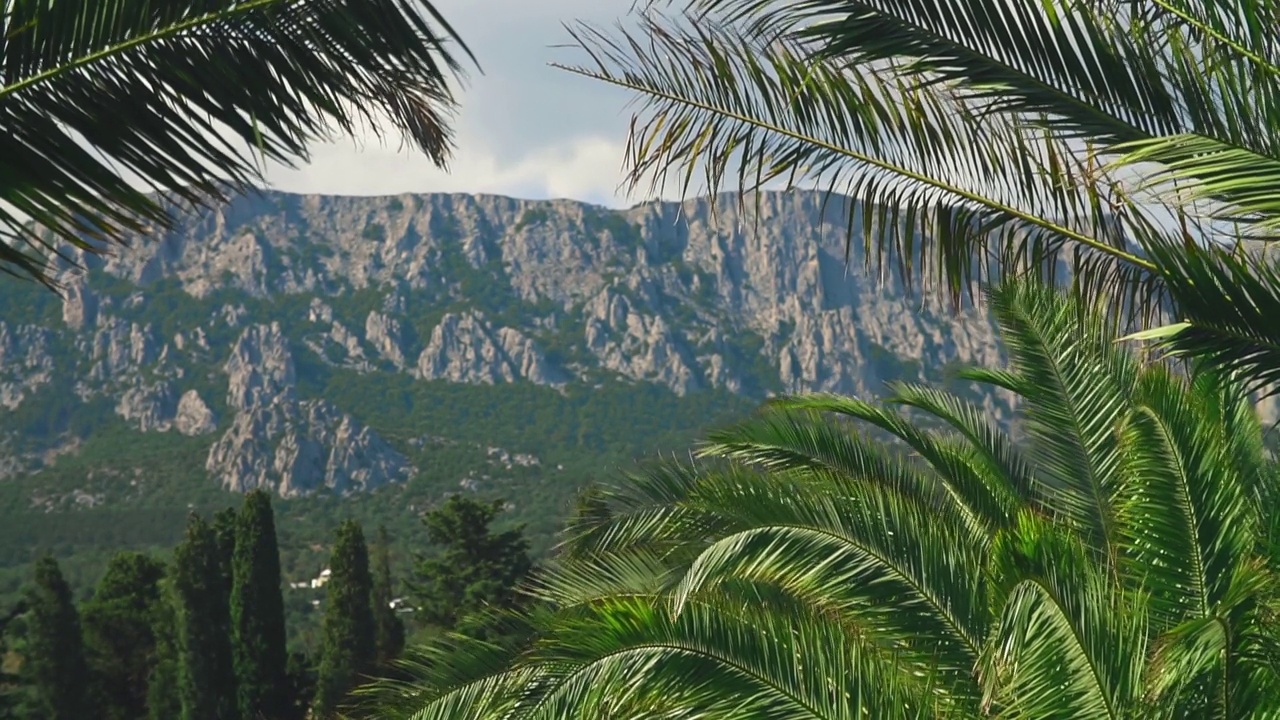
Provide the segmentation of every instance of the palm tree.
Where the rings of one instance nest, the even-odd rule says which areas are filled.
[[[172,219],[164,200],[203,205],[252,188],[261,181],[266,159],[288,164],[307,159],[309,143],[367,125],[380,135],[389,126],[441,167],[452,149],[448,120],[455,104],[450,80],[462,73],[454,52],[471,53],[430,3],[414,0],[99,0],[90,2],[4,0],[0,23],[0,271],[53,284],[49,260],[65,255],[65,243],[86,252],[102,252],[131,234],[167,227]]]
[[[781,398],[759,416],[712,436],[697,461],[663,465],[609,494],[610,513],[594,514],[575,525],[559,565],[541,580],[536,591],[555,609],[532,619],[541,635],[520,653],[459,637],[404,668],[417,681],[376,687],[379,717],[448,718],[973,718],[1270,717],[1280,715],[1280,605],[1276,465],[1265,455],[1256,414],[1238,383],[1207,372],[1188,379],[1162,364],[1144,366],[1110,340],[1104,318],[1042,285],[1005,284],[989,296],[1011,359],[1006,369],[965,369],[962,377],[1018,396],[1018,440],[984,417],[983,410],[952,393],[926,386],[899,384],[882,404],[826,395]]]
[[[1252,384],[1280,390],[1280,327],[1269,321],[1280,307],[1280,273],[1257,249],[1280,225],[1280,19],[1275,3],[1261,0],[810,0],[684,0],[685,20],[666,18],[647,0],[638,26],[611,33],[580,24],[570,30],[590,61],[565,69],[633,91],[642,103],[632,122],[626,160],[630,186],[678,180],[684,188],[701,172],[709,189],[731,184],[748,191],[772,182],[808,182],[861,200],[868,262],[899,264],[907,275],[936,281],[958,301],[983,280],[1029,272],[1052,280],[1065,263],[1077,290],[1129,311],[1171,310],[1179,322],[1147,335],[1177,353],[1201,357],[1225,369],[1249,369]]]

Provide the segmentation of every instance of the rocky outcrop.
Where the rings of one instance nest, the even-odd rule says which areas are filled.
[[[321,399],[297,403],[282,403],[237,414],[228,430],[211,449],[205,468],[227,489],[237,492],[264,487],[284,497],[292,497],[324,489],[340,493],[364,491],[389,483],[407,480],[415,472],[404,456],[367,428]]]
[[[214,413],[195,390],[189,390],[180,397],[173,422],[173,426],[179,433],[189,436],[205,435],[214,432],[217,428],[217,420]]]
[[[226,432],[211,446],[205,469],[226,489],[238,492],[265,487],[286,498],[323,489],[341,493],[368,490],[383,484],[407,479],[414,471],[404,456],[366,427],[323,400],[298,400],[295,393],[296,371],[288,341],[282,334],[278,323],[251,326],[242,333],[225,365],[228,382],[228,405],[236,410]]]
[[[405,366],[405,357],[402,345],[402,331],[399,321],[389,315],[376,311],[371,311],[367,317],[365,325],[365,336],[367,340],[383,358],[392,364],[396,369],[403,370]]]
[[[140,383],[129,388],[122,393],[116,405],[116,413],[143,432],[160,431],[169,430],[177,410],[177,404],[173,395],[172,387],[166,382]]]
[[[0,406],[12,410],[17,408],[25,398],[52,379],[54,361],[50,351],[51,331],[32,325],[21,325],[11,326],[0,319]]]
[[[295,367],[288,343],[277,321],[267,325],[255,325],[248,328],[239,336],[224,367],[228,385],[227,404],[238,410],[246,410],[294,400],[296,381]]]
[[[564,373],[551,365],[533,340],[516,330],[506,327],[495,330],[480,313],[469,312],[462,314],[446,314],[433,330],[426,347],[416,361],[415,376],[424,379],[441,379],[457,382],[494,384],[526,380],[541,384],[559,384],[564,382]]]
[[[97,297],[87,286],[86,276],[80,274],[76,274],[63,283],[63,306],[62,313],[63,321],[68,328],[77,331],[93,326],[96,321],[98,306]]]
[[[234,490],[265,486],[287,496],[325,489],[344,493],[396,481],[413,472],[403,454],[365,427],[377,418],[351,417],[316,389],[352,373],[402,373],[421,380],[490,384],[531,383],[558,387],[616,381],[651,383],[681,395],[716,388],[761,399],[771,393],[822,390],[865,396],[879,394],[888,380],[921,380],[927,370],[959,361],[993,363],[1001,356],[990,321],[978,310],[954,316],[924,307],[892,277],[872,278],[861,272],[861,238],[852,239],[853,257],[844,257],[849,206],[800,191],[764,194],[742,204],[722,197],[714,214],[705,198],[684,203],[646,203],[618,213],[572,201],[533,202],[486,195],[439,194],[390,198],[301,196],[269,192],[179,214],[173,228],[157,237],[130,238],[129,247],[104,258],[84,256],[87,274],[65,270],[63,303],[42,309],[49,328],[0,322],[0,407],[16,409],[42,387],[71,388],[81,399],[145,432],[169,431],[208,439],[207,469],[213,481]],[[49,438],[23,440],[22,429],[6,426],[0,412],[0,434],[26,456],[39,456]],[[998,398],[984,401],[998,415],[1008,404]]]

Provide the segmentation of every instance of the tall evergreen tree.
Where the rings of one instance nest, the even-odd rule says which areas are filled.
[[[270,495],[259,488],[247,494],[236,521],[230,611],[233,629],[233,661],[237,684],[239,712],[244,719],[281,717],[285,707],[287,650],[279,557]]]
[[[84,605],[82,613],[84,638],[87,659],[94,679],[94,703],[98,716],[110,720],[136,720],[146,714],[148,685],[156,657],[154,618],[159,603],[164,567],[162,563],[142,553],[120,552],[110,560],[92,599]]]
[[[329,581],[323,625],[321,655],[318,671],[316,698],[313,707],[313,716],[323,719],[331,717],[347,693],[374,667],[376,660],[376,637],[375,622],[371,605],[372,587],[367,548],[360,525],[354,521],[347,520],[338,527],[330,563],[331,576]]]
[[[182,720],[232,720],[237,718],[235,682],[232,668],[228,592],[222,574],[217,536],[212,527],[194,513],[190,516],[184,541],[174,551],[173,594],[178,656],[178,690]]]
[[[212,518],[212,527],[216,539],[219,567],[227,588],[231,588],[233,581],[233,559],[236,540],[237,514],[235,508],[228,507],[216,512]]]
[[[378,540],[374,550],[373,567],[373,587],[372,604],[375,622],[377,655],[378,664],[383,665],[398,657],[404,646],[405,638],[405,629],[402,621],[391,605],[394,595],[394,585],[392,580],[389,539],[385,526],[379,528]]]
[[[80,620],[74,604],[72,593],[61,573],[57,561],[48,555],[37,560],[34,571],[34,583],[26,590],[26,603],[29,611],[23,669],[23,674],[32,689],[36,715],[43,720],[79,720],[92,716],[89,698],[90,676],[84,653]]]
[[[155,656],[147,686],[147,720],[171,720],[181,715],[181,702],[179,694],[179,663],[176,621],[174,610],[174,594],[171,578],[162,581],[160,599],[153,614],[153,635],[156,641]]]
[[[486,609],[501,609],[515,606],[518,597],[516,587],[532,568],[527,541],[520,527],[496,534],[489,527],[503,509],[503,500],[486,503],[460,495],[453,495],[441,506],[424,516],[429,539],[441,551],[422,560],[415,570],[418,612],[426,622],[439,628],[452,629],[469,614]]]

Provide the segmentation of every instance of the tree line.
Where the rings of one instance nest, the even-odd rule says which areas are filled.
[[[118,720],[295,720],[331,718],[350,701],[350,690],[377,677],[395,677],[394,662],[405,647],[407,628],[392,602],[396,595],[388,536],[382,529],[371,547],[360,524],[349,519],[338,526],[332,542],[319,648],[312,654],[287,646],[281,570],[270,494],[258,489],[246,494],[240,508],[220,511],[207,518],[191,512],[183,538],[167,561],[139,552],[120,552],[111,559],[91,598],[78,605],[54,557],[38,559],[20,603],[0,614],[0,655],[6,659],[0,681],[0,714],[22,720],[57,720],[90,717]],[[489,527],[504,505],[455,495],[423,517],[434,551],[418,558],[407,589],[411,622],[426,636],[454,630],[481,611],[518,604],[517,585],[533,568],[522,528],[493,533]]]

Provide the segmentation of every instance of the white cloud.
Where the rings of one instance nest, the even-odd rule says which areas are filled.
[[[362,136],[357,144],[348,139],[314,148],[313,162],[296,171],[272,167],[268,177],[276,188],[288,191],[364,195],[410,192],[469,192],[502,194],[535,199],[564,197],[611,205],[631,204],[645,198],[627,198],[618,192],[629,114],[623,111],[630,94],[547,66],[552,60],[572,64],[587,59],[581,51],[551,47],[569,40],[562,24],[580,20],[606,26],[627,15],[634,0],[548,0],[537,4],[521,0],[434,0],[434,5],[468,44],[485,73],[469,72],[469,84],[461,94],[462,109],[455,122],[459,144],[447,174],[434,168],[424,157],[406,150],[397,152],[397,139],[383,146]]]
[[[312,163],[298,171],[273,167],[268,176],[275,188],[296,192],[371,195],[411,192],[454,192],[502,194],[534,199],[569,198],[615,206],[629,201],[619,189],[624,144],[601,135],[587,135],[536,146],[514,158],[502,158],[486,146],[482,138],[464,138],[447,172],[435,168],[427,159],[415,153],[369,144],[358,150],[349,142],[316,147]]]

